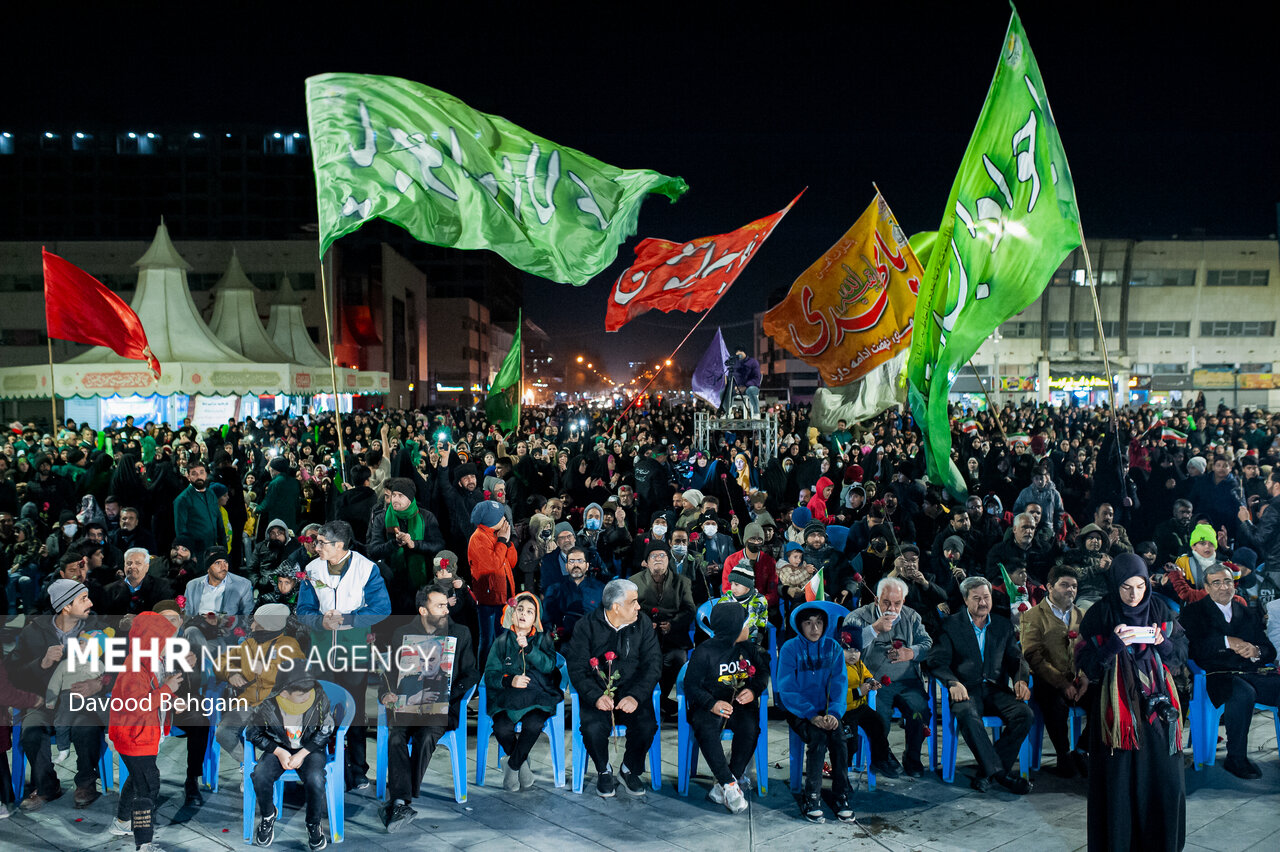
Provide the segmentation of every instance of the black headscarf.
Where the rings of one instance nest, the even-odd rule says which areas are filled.
[[[1110,568],[1110,576],[1114,598],[1114,609],[1120,623],[1141,627],[1150,626],[1155,620],[1151,611],[1151,601],[1152,591],[1147,564],[1141,557],[1133,553],[1124,553],[1115,557]],[[1141,577],[1146,582],[1146,591],[1137,604],[1129,606],[1124,603],[1119,591],[1122,584],[1135,577]]]

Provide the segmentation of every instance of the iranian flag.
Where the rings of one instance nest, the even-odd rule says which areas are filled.
[[[1165,425],[1161,430],[1161,440],[1172,441],[1180,444],[1184,444],[1188,441],[1186,434]]]
[[[961,431],[967,434],[977,432],[979,428],[977,421],[973,419],[965,420],[961,425]]]
[[[811,579],[805,586],[805,598],[807,602],[817,601],[821,601],[825,600],[825,594],[823,574],[823,570],[818,570]]]
[[[1010,445],[1022,444],[1026,445],[1030,445],[1030,437],[1025,433],[1017,433],[1008,436],[1008,441]]]

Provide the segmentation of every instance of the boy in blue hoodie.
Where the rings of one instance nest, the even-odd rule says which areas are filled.
[[[808,603],[796,608],[791,617],[791,624],[797,635],[782,646],[778,666],[777,693],[785,709],[789,726],[805,743],[805,775],[802,814],[812,822],[824,822],[821,795],[824,754],[830,753],[835,816],[842,821],[854,821],[854,814],[848,799],[851,791],[847,775],[848,752],[841,721],[846,709],[847,675],[843,650],[836,640],[826,635],[827,613],[819,606]]]

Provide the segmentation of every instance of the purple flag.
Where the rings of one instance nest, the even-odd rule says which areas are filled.
[[[729,356],[721,331],[718,327],[714,338],[696,366],[692,379],[692,391],[694,395],[708,402],[712,407],[719,408],[725,387],[726,369],[725,363]]]

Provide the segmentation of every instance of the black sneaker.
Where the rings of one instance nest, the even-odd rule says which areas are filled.
[[[274,824],[278,816],[278,812],[274,812],[269,816],[263,816],[260,820],[254,838],[254,845],[260,847],[270,847],[274,838]]]
[[[203,796],[200,790],[197,782],[187,780],[184,785],[184,806],[189,807],[199,806],[203,804]]]
[[[608,771],[598,773],[597,786],[597,792],[600,797],[605,798],[610,798],[615,796],[616,788],[616,782],[612,773]]]
[[[643,796],[647,793],[645,786],[638,775],[623,768],[620,773],[621,785],[622,789],[630,795],[636,797]]]
[[[367,776],[360,776],[359,778],[355,779],[353,784],[348,787],[348,789],[357,791],[367,789],[371,786],[371,783]]]
[[[411,823],[419,815],[406,803],[398,802],[386,808],[385,817],[385,828],[388,833],[395,833]]]
[[[855,815],[847,796],[841,795],[836,798],[833,809],[837,818],[843,822],[851,822],[855,820]]]
[[[821,797],[818,794],[814,793],[805,795],[801,808],[802,815],[811,822],[816,823],[825,823],[825,818],[823,812]]]
[[[991,786],[990,780],[988,777],[980,775],[973,775],[970,781],[970,787],[974,790],[981,793],[985,793],[989,791]]]
[[[328,844],[328,838],[322,829],[321,824],[318,823],[307,826],[309,849],[313,852],[326,848]]]
[[[894,766],[892,762],[886,760],[872,763],[870,768],[873,774],[886,778],[894,779],[899,777],[899,770]]]
[[[1246,758],[1239,759],[1228,757],[1223,763],[1223,769],[1235,776],[1243,780],[1255,780],[1263,776],[1258,766]]]
[[[908,777],[915,778],[921,778],[924,774],[924,767],[921,761],[920,760],[909,761],[904,764],[903,771]]]
[[[1008,771],[995,774],[992,779],[1011,792],[1018,795],[1025,795],[1031,792],[1032,788],[1032,783],[1017,773],[1012,771]]]

